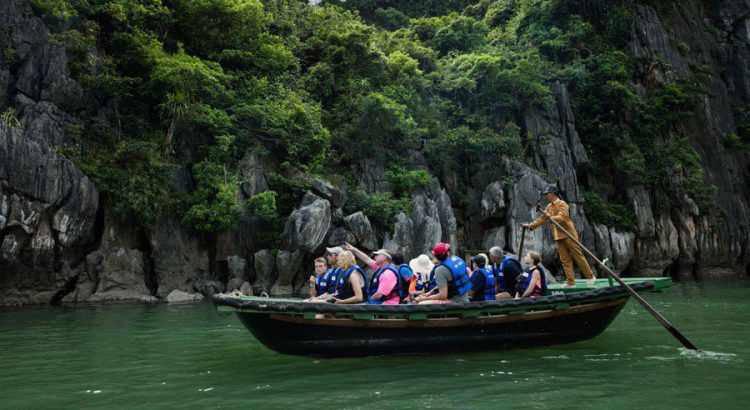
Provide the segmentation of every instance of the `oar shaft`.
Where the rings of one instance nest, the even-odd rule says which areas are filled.
[[[636,300],[674,336],[687,348],[693,350],[700,350],[675,328],[672,324],[628,285],[613,271],[609,268],[578,240],[573,236],[558,223],[549,216],[548,220],[564,233],[576,244],[600,265],[613,278],[630,293],[632,297]]]
[[[522,227],[522,233],[520,242],[518,250],[518,255],[517,255],[520,261],[523,261],[524,256],[523,255],[523,250],[525,238],[526,233],[527,229],[526,227]]]

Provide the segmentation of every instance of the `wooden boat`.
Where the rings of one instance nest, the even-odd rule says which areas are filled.
[[[328,357],[344,357],[395,354],[424,354],[528,348],[570,343],[592,338],[603,332],[621,310],[630,296],[622,286],[609,286],[607,279],[599,279],[594,286],[581,285],[563,289],[558,285],[550,285],[551,295],[540,298],[436,305],[339,305],[303,302],[299,299],[287,299],[252,297],[235,297],[219,294],[211,298],[219,312],[234,312],[251,333],[268,348],[286,354]],[[661,291],[671,287],[671,278],[642,278],[628,280],[630,286],[637,291]]]

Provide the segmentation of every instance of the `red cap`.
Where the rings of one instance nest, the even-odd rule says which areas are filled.
[[[437,243],[433,250],[432,251],[433,256],[444,255],[450,250],[450,245],[445,243]]]

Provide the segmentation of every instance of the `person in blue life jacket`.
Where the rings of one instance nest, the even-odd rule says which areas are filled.
[[[434,260],[425,254],[422,254],[410,261],[409,265],[415,275],[416,279],[413,290],[410,288],[410,298],[412,301],[419,295],[429,292],[436,287],[434,276],[434,270],[439,262],[435,258]]]
[[[327,301],[338,304],[349,304],[366,303],[369,301],[367,293],[367,276],[363,269],[356,265],[356,261],[353,254],[347,250],[338,255],[337,263],[342,272],[337,276],[336,294]]]
[[[402,301],[406,301],[409,297],[409,294],[413,289],[417,280],[417,276],[408,263],[406,265],[404,257],[401,253],[394,253],[392,256],[393,265],[396,267],[401,279],[401,295]]]
[[[433,256],[439,261],[439,265],[434,269],[434,276],[436,284],[436,288],[415,298],[415,302],[420,304],[445,303],[463,303],[469,301],[469,291],[472,285],[467,269],[466,263],[459,257],[451,254],[450,245],[445,243],[437,243],[432,252]]]
[[[326,252],[325,256],[329,267],[323,275],[318,278],[317,296],[309,299],[311,301],[326,301],[335,295],[339,275],[344,272],[338,266],[338,255],[345,251],[342,247],[337,246],[337,247],[326,248]]]
[[[535,251],[529,251],[524,259],[525,264],[530,268],[522,274],[518,282],[515,298],[529,297],[534,298],[547,295],[547,280],[545,271],[541,263],[541,255]]]
[[[505,254],[501,248],[495,246],[490,249],[489,256],[491,264],[490,269],[495,278],[496,284],[496,300],[512,299],[515,293],[517,278],[524,272],[520,262],[516,258],[511,255]]]
[[[495,300],[496,291],[494,275],[486,269],[486,259],[481,255],[476,255],[471,259],[472,269],[472,273],[471,277],[472,287],[469,293],[470,301],[474,302],[479,301],[484,301]]]
[[[324,284],[327,279],[326,274],[330,275],[330,271],[327,262],[324,258],[321,257],[314,260],[314,272],[309,279],[309,283],[310,299],[316,298],[324,293],[323,290]]]
[[[399,304],[406,295],[403,290],[402,281],[397,269],[393,264],[391,255],[387,250],[383,249],[373,252],[373,258],[371,258],[351,244],[346,243],[346,248],[375,271],[369,283],[368,290],[368,296],[371,304],[384,304],[388,305]]]

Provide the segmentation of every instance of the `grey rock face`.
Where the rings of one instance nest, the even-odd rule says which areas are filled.
[[[362,247],[369,250],[376,250],[378,246],[375,234],[370,222],[366,215],[360,211],[353,214],[349,215],[344,218],[344,223],[348,231],[353,233],[357,243]],[[339,245],[344,242],[338,242]]]
[[[501,248],[505,248],[506,244],[506,226],[496,227],[485,232],[483,242],[483,250],[488,251],[491,247],[497,246]]]
[[[298,250],[294,252],[279,251],[276,261],[276,265],[278,269],[278,278],[272,288],[270,293],[273,295],[289,295],[293,293],[294,289],[293,283],[295,278],[300,270],[303,258],[303,252]]]
[[[482,220],[486,220],[492,218],[500,218],[504,217],[505,209],[505,197],[502,182],[496,181],[487,186],[482,196],[481,205],[481,212]]]
[[[445,190],[441,188],[437,179],[433,179],[431,185],[427,190],[413,194],[411,203],[412,211],[409,217],[403,214],[397,215],[393,236],[386,236],[384,247],[394,252],[400,252],[407,258],[411,258],[423,253],[428,253],[438,241],[450,243],[457,249],[457,222],[453,212],[450,198]]]
[[[139,299],[150,296],[149,292],[144,283],[145,273],[144,258],[142,252],[136,249],[129,249],[119,248],[108,252],[100,250],[87,256],[87,264],[89,268],[89,274],[97,278],[96,286],[92,295],[84,300],[89,301],[101,301],[135,299]]]
[[[265,170],[260,160],[255,152],[247,151],[237,167],[242,177],[241,188],[245,196],[249,197],[268,190],[267,183],[265,177]]]
[[[247,269],[247,260],[236,255],[231,256],[227,257],[227,265],[229,277],[231,278],[240,280],[239,284],[238,286],[242,284],[242,280],[245,278]]]
[[[292,212],[285,225],[282,235],[284,246],[288,250],[300,249],[307,252],[312,253],[322,245],[329,228],[331,220],[330,203],[326,200],[319,198],[314,200],[310,203]]]
[[[199,244],[199,239],[187,231],[174,219],[168,217],[159,221],[154,227],[153,233],[148,236],[154,261],[154,270],[158,285],[158,294],[162,296],[167,295],[175,289],[190,292],[194,290],[197,283],[208,280],[208,252]]]
[[[327,245],[330,246],[338,246],[346,243],[350,243],[354,244],[357,242],[355,236],[343,227],[339,227],[332,230],[328,236]]]
[[[312,189],[314,193],[329,201],[332,207],[337,208],[343,208],[347,198],[345,192],[339,189],[329,182],[322,179],[314,179]]]
[[[276,279],[275,274],[275,260],[271,251],[267,249],[263,249],[254,254],[254,264],[256,276],[256,281],[254,286],[261,289],[261,291],[269,292]]]

